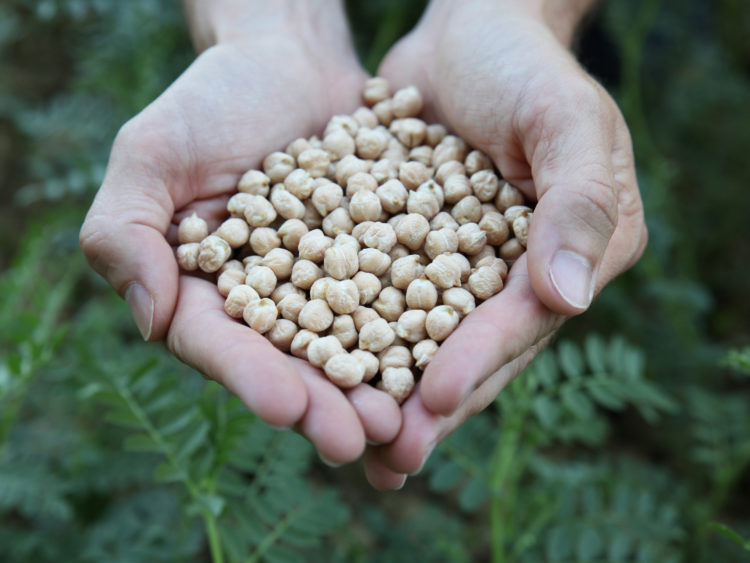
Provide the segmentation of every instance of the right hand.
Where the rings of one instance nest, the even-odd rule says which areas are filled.
[[[227,387],[261,418],[274,426],[296,426],[316,447],[321,457],[335,464],[359,458],[367,440],[380,443],[392,441],[401,426],[401,414],[395,400],[365,384],[343,393],[309,364],[278,352],[264,337],[227,316],[214,283],[179,271],[170,242],[175,244],[176,220],[193,210],[214,225],[226,214],[225,203],[242,173],[261,164],[262,158],[295,138],[320,132],[330,116],[355,110],[366,75],[357,62],[345,25],[342,34],[328,33],[290,23],[258,21],[241,38],[209,48],[155,101],[122,127],[115,140],[104,180],[81,229],[80,242],[88,261],[128,303],[145,340],[166,340],[169,348],[179,359]]]

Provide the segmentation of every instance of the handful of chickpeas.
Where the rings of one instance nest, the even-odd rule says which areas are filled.
[[[427,124],[417,117],[422,109],[422,96],[413,85],[392,93],[385,78],[368,79],[363,96],[366,104],[351,115],[333,116],[321,137],[297,138],[283,151],[266,156],[261,170],[248,170],[238,182],[237,191],[226,204],[230,216],[210,235],[206,221],[194,214],[179,222],[177,260],[183,270],[216,273],[218,290],[225,299],[225,312],[262,334],[278,349],[306,360],[323,370],[330,380],[344,389],[370,381],[401,403],[409,396],[421,371],[429,364],[441,343],[476,306],[501,290],[510,265],[525,251],[532,213],[519,190],[499,178],[490,159],[438,124]]]

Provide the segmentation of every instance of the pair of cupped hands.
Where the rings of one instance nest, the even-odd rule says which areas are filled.
[[[280,353],[265,338],[226,315],[214,282],[179,271],[173,253],[178,219],[194,211],[216,225],[226,215],[225,204],[242,174],[297,137],[320,133],[331,115],[350,113],[361,104],[361,91],[367,76],[356,58],[346,25],[328,29],[319,21],[306,25],[278,19],[253,23],[246,33],[223,38],[200,54],[191,66],[156,100],[122,127],[114,142],[106,175],[81,231],[81,245],[91,265],[126,299],[145,340],[165,340],[172,354],[236,394],[258,417],[276,427],[292,427],[305,436],[329,464],[343,464],[364,457],[365,476],[376,489],[397,489],[423,465],[435,445],[472,415],[485,408],[543,347],[567,317],[586,310],[596,292],[640,257],[647,240],[628,129],[614,101],[579,65],[563,43],[539,17],[466,2],[460,9],[429,10],[414,30],[393,47],[377,72],[397,88],[414,83],[424,95],[426,121],[440,122],[491,157],[504,179],[521,189],[536,205],[526,253],[512,267],[504,290],[477,308],[442,345],[410,397],[400,408],[390,396],[366,384],[341,391],[307,362]]]

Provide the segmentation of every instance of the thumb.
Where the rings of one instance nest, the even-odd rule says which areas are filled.
[[[528,242],[528,267],[531,285],[541,301],[553,311],[567,315],[579,314],[589,307],[595,292],[600,264],[618,221],[618,197],[612,162],[613,127],[597,112],[583,112],[579,111],[553,116],[545,115],[552,121],[547,123],[543,142],[538,142],[532,153],[532,175],[539,199],[531,223]]]
[[[105,179],[86,217],[79,236],[80,245],[89,263],[115,290],[129,305],[138,329],[145,340],[164,339],[175,309],[178,287],[178,269],[173,252],[165,237],[173,211],[173,205],[166,188],[151,175],[125,165],[118,151],[116,142]]]

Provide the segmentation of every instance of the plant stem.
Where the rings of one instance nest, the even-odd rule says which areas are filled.
[[[220,537],[215,516],[207,511],[202,511],[202,515],[204,520],[212,561],[214,563],[223,563],[224,560]]]

